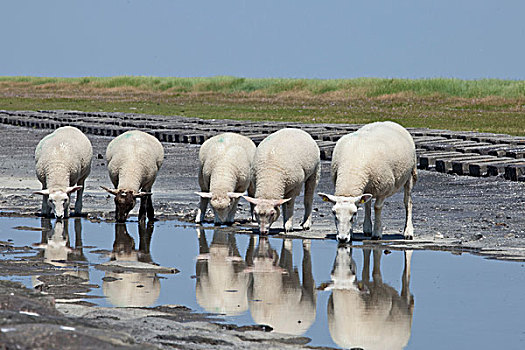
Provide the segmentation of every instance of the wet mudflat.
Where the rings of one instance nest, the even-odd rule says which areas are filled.
[[[218,322],[245,325],[261,324],[271,326],[275,332],[310,338],[303,342],[313,346],[405,349],[470,348],[486,349],[504,346],[509,349],[521,349],[525,346],[524,314],[525,296],[525,268],[523,263],[491,260],[468,254],[454,255],[448,252],[388,250],[383,246],[366,242],[340,248],[334,240],[304,239],[262,238],[239,226],[235,230],[208,226],[200,229],[191,224],[174,221],[162,221],[149,226],[140,226],[135,222],[119,225],[80,219],[69,219],[63,223],[37,218],[0,218],[1,278],[16,281],[54,296],[59,304],[77,302],[105,307],[183,305],[199,313],[216,313]]]
[[[402,194],[396,194],[384,204],[385,238],[395,240],[371,245],[358,243],[351,251],[337,249],[336,241],[321,239],[334,232],[334,222],[329,207],[316,196],[314,200],[314,224],[311,230],[294,232],[295,238],[283,242],[282,236],[272,236],[267,242],[244,231],[230,236],[225,228],[215,234],[212,226],[199,235],[193,223],[198,202],[197,191],[198,145],[165,143],[166,158],[153,189],[157,221],[153,227],[139,227],[135,221],[119,227],[104,222],[113,218],[114,203],[99,187],[109,183],[104,154],[111,137],[90,135],[96,156],[86,185],[84,212],[90,220],[69,220],[66,227],[36,218],[42,199],[30,194],[40,186],[34,175],[34,150],[38,141],[51,131],[2,125],[0,130],[3,152],[0,156],[0,245],[1,249],[0,278],[21,281],[32,290],[46,293],[57,300],[57,309],[67,315],[67,320],[52,318],[58,311],[44,303],[23,302],[29,313],[47,309],[52,315],[46,318],[21,313],[19,302],[11,302],[9,312],[0,308],[0,322],[9,332],[0,332],[0,345],[7,337],[17,346],[33,349],[41,340],[51,348],[51,340],[61,340],[54,348],[63,348],[66,342],[82,349],[94,339],[114,339],[119,344],[92,348],[115,348],[122,344],[146,349],[148,344],[169,348],[197,349],[286,348],[319,345],[345,347],[362,342],[351,331],[357,329],[370,341],[362,347],[373,348],[377,335],[389,342],[387,348],[406,343],[408,348],[500,348],[524,348],[523,314],[523,263],[525,256],[525,229],[524,183],[507,181],[499,177],[475,178],[421,170],[414,191],[414,212],[415,240],[409,243],[399,240],[404,217]],[[332,192],[329,162],[323,162],[318,192]],[[374,279],[374,253],[366,248],[381,247],[381,279]],[[404,252],[405,248],[413,248],[410,282],[404,272]],[[235,327],[234,325],[272,324],[274,329],[302,335],[297,336],[265,331],[265,327]],[[114,307],[118,305],[186,305],[192,309],[164,306],[152,309]],[[490,261],[469,254],[453,255],[449,251],[468,252],[516,262]],[[26,329],[21,332],[11,331],[14,314]],[[242,202],[237,218],[244,221],[248,216],[248,206]],[[0,297],[9,297],[11,290],[0,280]],[[302,199],[297,200],[296,216],[301,217]],[[84,330],[85,343],[73,341]],[[363,269],[368,270],[369,282],[363,280]],[[55,324],[65,327],[57,336]],[[29,321],[38,323],[38,327],[26,327]],[[369,265],[362,261],[370,252]],[[117,336],[114,332],[125,332],[126,337]],[[63,232],[68,232],[69,241],[63,238]],[[209,312],[219,314],[210,320]]]

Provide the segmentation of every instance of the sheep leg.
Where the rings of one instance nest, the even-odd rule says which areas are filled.
[[[149,195],[144,199],[147,200],[147,204],[146,202],[147,208],[146,206],[147,213],[148,221],[154,221],[154,208],[152,202],[152,197],[153,196]]]
[[[294,196],[287,202],[282,205],[283,211],[283,220],[285,232],[289,232],[293,231],[293,218],[294,208],[295,196]]]
[[[376,284],[382,284],[382,278],[381,269],[380,265],[381,265],[382,250],[380,249],[374,249],[373,252],[373,267],[372,274],[373,282]]]
[[[252,197],[253,199],[255,196],[255,184],[252,180],[248,188],[248,196]],[[256,219],[254,213],[255,204],[251,203],[250,204],[250,212],[251,218],[249,219],[253,222],[256,222]]]
[[[404,252],[405,264],[402,279],[402,285],[401,296],[406,299],[408,304],[410,305],[410,300],[411,298],[409,286],[411,271],[411,259],[413,251],[411,250],[407,250]]]
[[[196,214],[195,223],[199,224],[203,222],[205,217],[207,207],[210,200],[209,198],[200,197],[199,207]],[[210,180],[209,176],[204,176],[202,165],[199,168],[198,182],[202,192],[209,192]]]
[[[364,282],[369,282],[370,278],[370,260],[371,252],[370,248],[364,248],[363,251],[363,262],[362,277],[361,277]]]
[[[206,213],[206,209],[208,205],[210,199],[201,197],[199,207],[196,216],[195,223],[199,223],[204,222],[205,215]]]
[[[228,214],[226,221],[226,224],[229,225],[233,224],[234,222],[236,212],[240,198],[239,199],[235,199],[232,207]]]
[[[365,216],[363,224],[363,232],[365,236],[370,237],[372,233],[373,229],[371,217],[371,216],[372,209],[371,211],[372,204],[372,200],[367,201],[364,206],[365,212]]]
[[[315,303],[316,289],[316,285],[314,279],[312,270],[311,247],[311,241],[308,239],[303,240],[303,250],[302,273],[303,289],[306,297],[311,301]]]
[[[47,195],[43,195],[42,199],[41,214],[42,216],[47,217],[51,216],[51,207],[48,202],[49,196]],[[42,184],[42,190],[46,189],[47,185],[45,182],[43,183]]]
[[[404,229],[404,236],[406,240],[413,240],[413,232],[414,230],[412,222],[412,202],[411,193],[414,181],[412,175],[404,186],[404,200],[406,215],[406,219]]]
[[[143,198],[140,199],[140,205],[138,217],[138,221],[141,223],[145,222],[147,210],[147,199],[143,197]]]
[[[51,216],[51,208],[49,204],[48,205],[48,200],[49,196],[48,195],[44,195],[42,199],[42,216],[47,217]]]
[[[84,185],[85,179],[83,179],[76,184],[82,186],[82,188],[76,192],[76,198],[75,202],[74,215],[76,216],[80,216],[82,211],[83,201],[82,203],[83,199]]]
[[[385,198],[379,197],[375,199],[374,208],[374,225],[372,235],[371,239],[375,240],[380,240],[382,237],[382,232],[381,213]]]
[[[283,268],[288,274],[287,278],[293,279],[294,277],[298,277],[298,275],[294,274],[293,267],[293,240],[289,238],[282,239],[282,246],[281,253],[279,261],[279,267]]]
[[[305,230],[310,229],[312,222],[312,210],[314,194],[318,181],[317,171],[315,174],[310,176],[305,182],[304,199],[304,205],[305,211],[303,221],[301,227]]]
[[[246,251],[245,260],[248,269],[249,268],[253,268],[254,263],[255,249],[256,240],[256,236],[252,234],[253,235],[250,235],[248,246]]]

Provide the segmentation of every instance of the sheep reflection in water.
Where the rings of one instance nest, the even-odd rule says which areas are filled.
[[[304,334],[313,323],[316,316],[316,293],[315,284],[312,273],[312,264],[310,251],[311,241],[303,240],[302,283],[301,285],[298,270],[293,265],[293,241],[289,239],[283,239],[280,259],[275,250],[271,248],[267,237],[260,237],[257,249],[249,249],[247,253],[247,261],[249,262],[253,280],[248,292],[251,314],[255,322],[271,326],[277,332],[295,335]]]
[[[69,220],[57,220],[53,226],[50,219],[42,217],[41,222],[42,235],[41,242],[34,245],[42,250],[37,256],[47,263],[64,269],[63,275],[76,277],[81,279],[86,282],[89,281],[89,272],[86,264],[81,266],[74,262],[86,262],[87,260],[83,253],[82,246],[82,226],[80,218],[74,219],[74,223],[75,239],[74,248],[71,248],[71,244],[69,234]],[[43,283],[38,280],[39,276],[33,276],[32,280],[33,288]]]
[[[197,279],[196,288],[196,298],[199,305],[209,312],[224,314],[230,316],[238,315],[246,311],[248,307],[247,291],[250,279],[250,275],[245,271],[246,265],[238,250],[234,233],[227,233],[218,228],[214,232],[212,241],[209,247],[203,228],[199,227],[197,230],[197,234],[199,241],[199,256],[197,257],[196,270]]]
[[[120,272],[107,271],[103,283],[103,292],[113,306],[126,307],[140,307],[149,306],[155,303],[160,293],[160,282],[158,276],[152,272],[136,272],[132,271]],[[139,222],[139,249],[135,250],[135,241],[128,233],[126,224],[118,222],[115,226],[115,238],[111,255],[111,260],[124,261],[136,261],[146,263],[152,263],[150,251],[150,245],[154,227],[152,223]]]
[[[352,258],[352,249],[347,246],[339,246],[332,273],[332,281],[325,289],[332,290],[327,310],[329,330],[332,338],[339,346],[347,348],[360,348],[369,350],[378,349],[403,349],[407,344],[411,335],[412,318],[414,307],[414,300],[409,290],[411,251],[405,251],[405,265],[402,280],[402,288],[400,294],[392,287],[382,282],[380,266],[382,252],[379,248],[373,251],[374,262],[372,275],[373,280],[369,282],[371,249],[363,249],[364,262],[361,282],[357,280],[355,262]]]

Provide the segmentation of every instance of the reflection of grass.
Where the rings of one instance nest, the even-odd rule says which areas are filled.
[[[116,77],[108,78],[60,78],[0,77],[0,109],[24,109],[29,110],[48,109],[73,109],[89,111],[117,111],[198,117],[311,122],[364,123],[380,120],[395,120],[406,126],[485,131],[525,135],[525,82],[494,80],[467,81],[451,79],[433,79],[417,80],[387,79],[312,80],[302,79],[249,79],[229,77],[203,78]]]

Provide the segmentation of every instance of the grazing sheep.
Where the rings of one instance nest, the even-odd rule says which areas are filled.
[[[312,207],[314,192],[319,180],[320,168],[320,152],[318,146],[309,134],[299,129],[287,128],[278,131],[266,137],[258,146],[255,154],[253,171],[256,188],[255,197],[243,196],[246,200],[255,205],[254,212],[260,228],[260,232],[264,234],[268,233],[270,226],[280,216],[279,206],[283,204],[283,214],[284,228],[286,232],[293,231],[293,216],[295,199],[300,193],[302,185],[304,184],[304,205],[305,209],[304,218],[301,225],[304,230],[311,228],[312,218]]]
[[[224,223],[229,224],[233,223],[238,203],[244,192],[248,189],[248,195],[253,196],[255,191],[251,180],[251,169],[256,146],[249,138],[235,133],[224,133],[215,136],[204,142],[199,151],[200,166],[199,171],[199,184],[202,192],[196,192],[200,197],[200,203],[195,222],[200,223],[204,221],[206,209],[209,201],[214,212],[214,224]],[[251,212],[253,219],[253,204]]]
[[[366,236],[372,234],[372,239],[382,239],[381,211],[385,199],[395,193],[404,185],[404,200],[406,212],[406,220],[404,230],[405,239],[413,239],[412,210],[411,190],[417,178],[415,144],[409,132],[398,124],[391,122],[376,122],[364,126],[355,132],[344,136],[338,141],[334,149],[332,160],[332,179],[335,186],[335,195],[319,193],[322,199],[334,203],[333,210],[337,231],[337,239],[341,242],[347,242],[352,239],[352,225],[355,220],[358,205],[366,203],[363,230]],[[374,211],[375,217],[373,229],[371,219],[371,197],[375,197]]]
[[[159,169],[163,163],[164,153],[162,144],[154,137],[141,131],[133,130],[124,133],[110,142],[106,151],[107,164],[110,178],[115,188],[111,189],[101,186],[106,191],[115,196],[116,213],[115,214],[117,222],[125,222],[129,213],[134,207],[136,203],[136,198],[141,198],[140,208],[138,217],[139,221],[144,221],[147,213],[148,220],[154,220],[154,211],[151,196],[151,190]]]
[[[378,249],[373,251],[373,262],[372,281],[370,281],[370,249],[363,249],[363,257],[364,261],[361,281],[357,280],[355,262],[352,258],[352,248],[347,245],[338,248],[332,274],[332,282],[322,289],[332,291],[328,301],[327,312],[328,328],[333,341],[342,348],[353,349],[404,349],[411,338],[411,330],[414,307],[414,299],[409,289],[410,275],[410,266],[412,251],[405,251],[404,259],[405,263],[402,278],[400,293],[387,284],[383,283],[380,265],[382,251]]]
[[[82,199],[85,181],[91,170],[92,148],[90,141],[79,129],[69,126],[59,128],[42,139],[38,144],[35,151],[36,173],[38,179],[42,185],[42,190],[33,193],[43,195],[42,206],[42,215],[49,217],[52,213],[59,219],[69,216],[70,194],[77,191],[74,214],[80,216],[82,209]]]

